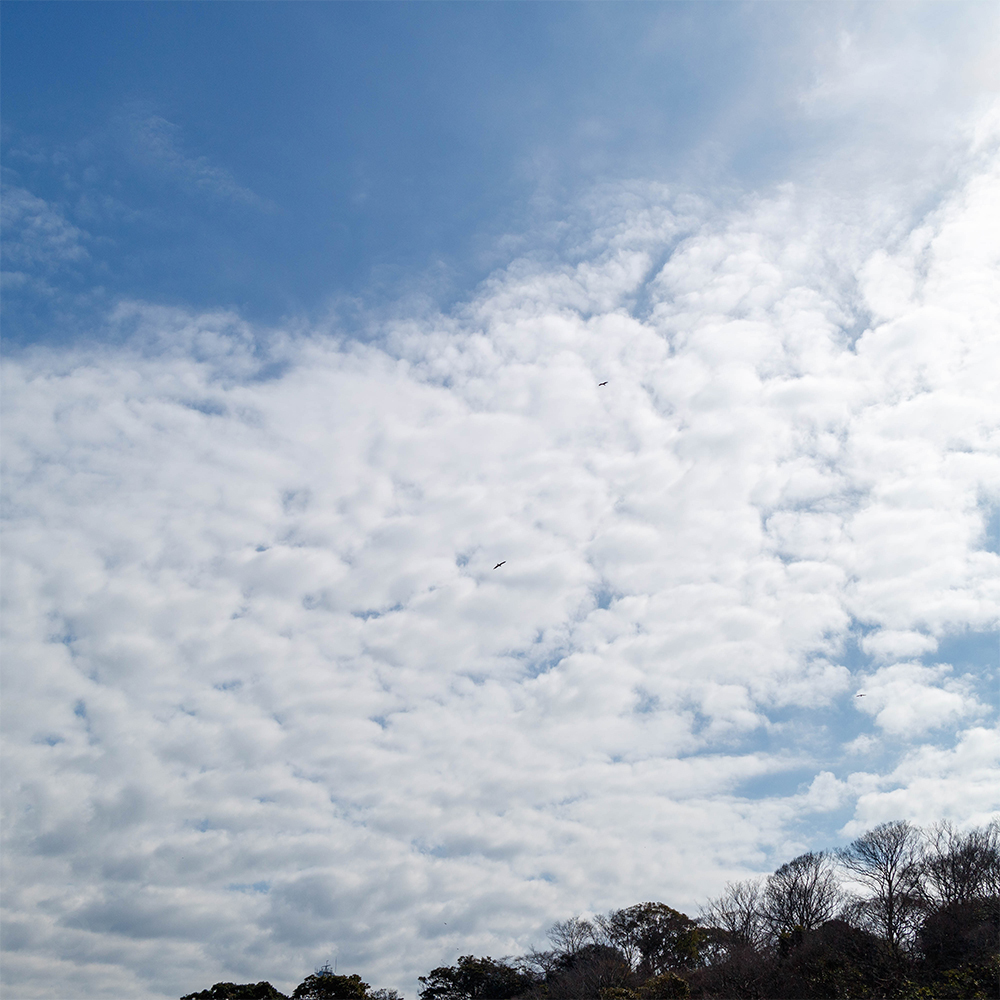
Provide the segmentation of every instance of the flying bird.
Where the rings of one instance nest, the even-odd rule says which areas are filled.
[[[608,381],[604,381],[600,383],[599,382],[599,387],[604,386],[608,384]]]
[[[499,562],[494,566],[494,570],[498,569],[499,568],[503,565],[505,564],[506,560]]]
[[[855,695],[857,696],[855,697],[862,698],[866,696],[865,693],[859,693]]]

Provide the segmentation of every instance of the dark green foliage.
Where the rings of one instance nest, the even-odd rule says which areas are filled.
[[[427,977],[419,977],[419,981],[424,985],[419,994],[422,1000],[505,1000],[521,995],[533,986],[535,981],[531,975],[504,962],[494,960],[488,956],[483,959],[469,955],[460,957],[456,966],[435,968]]]
[[[693,997],[766,1000],[943,1000],[947,998],[994,998],[1000,995],[998,976],[996,918],[982,920],[978,924],[966,912],[963,925],[968,933],[960,939],[976,942],[972,948],[961,953],[965,956],[962,967],[935,971],[912,956],[901,957],[885,939],[840,920],[832,920],[811,931],[798,930],[784,935],[776,948],[770,950],[745,948],[731,952],[726,958],[690,975]],[[955,959],[957,952],[941,952]]]
[[[881,939],[861,929],[853,927],[841,920],[832,920],[813,930],[794,935],[791,945],[779,959],[774,972],[774,996],[793,998],[845,998],[890,996],[894,984],[906,979],[899,965]]]
[[[917,936],[917,944],[921,960],[918,970],[930,996],[943,998],[994,998],[1000,996],[1000,900],[995,897],[947,904],[930,913],[925,920]]]
[[[307,977],[292,993],[293,1000],[354,1000],[366,997],[370,985],[362,981],[359,975],[353,974],[348,976],[336,975],[326,966],[315,974]]]
[[[682,1000],[691,996],[691,991],[689,983],[675,973],[667,972],[646,981],[638,991],[638,997],[642,1000]]]
[[[263,981],[255,984],[238,984],[227,982],[216,983],[210,989],[185,995],[181,1000],[288,1000],[285,994],[278,991],[269,982]]]
[[[832,920],[811,931],[798,928],[784,935],[775,949],[740,948],[732,951],[722,960],[694,973],[692,977],[693,996],[708,997],[810,1000],[814,998],[855,998],[892,997],[894,985],[905,978],[884,942],[875,936],[839,920]]]
[[[950,903],[928,914],[917,935],[917,946],[928,970],[956,969],[964,965],[986,964],[996,954],[1000,935],[1000,902],[996,898]]]
[[[993,1000],[1000,995],[1000,959],[995,957],[988,962],[945,971],[937,976],[932,984],[923,988],[921,999],[934,1000]]]
[[[665,972],[694,967],[699,964],[699,952],[706,933],[692,920],[684,914],[662,903],[646,902],[612,912],[605,917],[596,918],[606,942],[619,949],[642,980],[657,976]]]

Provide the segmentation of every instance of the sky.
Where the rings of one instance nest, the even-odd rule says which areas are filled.
[[[995,4],[15,3],[2,7],[3,333],[3,978],[8,996],[162,999],[228,981],[268,980],[287,992],[325,961],[414,1000],[419,976],[464,954],[514,955],[542,945],[552,922],[655,899],[692,914],[730,880],[768,872],[801,852],[835,847],[882,820],[981,824],[1000,814],[1000,582],[1000,107]]]

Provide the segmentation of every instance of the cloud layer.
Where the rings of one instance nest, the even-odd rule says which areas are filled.
[[[775,865],[816,842],[893,816],[980,822],[996,808],[995,661],[971,670],[936,658],[941,642],[997,628],[999,555],[986,544],[986,526],[1000,503],[997,264],[1000,205],[995,132],[985,127],[955,189],[915,226],[869,206],[790,188],[725,211],[657,187],[633,185],[596,194],[586,241],[566,249],[561,265],[518,260],[449,314],[416,310],[376,322],[366,342],[328,328],[257,332],[236,317],[124,303],[110,320],[119,346],[24,352],[5,366],[6,976],[18,996],[174,996],[221,979],[268,979],[285,988],[330,958],[374,983],[413,991],[415,975],[470,951],[503,954],[530,947],[553,919],[655,897],[690,910],[731,876]]]

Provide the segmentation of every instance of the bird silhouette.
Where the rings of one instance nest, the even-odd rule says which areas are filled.
[[[609,383],[606,381],[602,381],[604,382],[599,383],[599,387],[607,385]]]
[[[498,569],[499,568],[503,565],[505,564],[506,560],[499,562],[494,566],[494,570]]]
[[[857,696],[855,697],[862,698],[866,696],[864,693],[860,693],[855,695]]]

